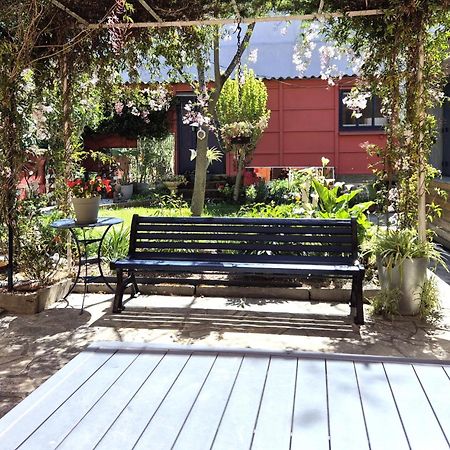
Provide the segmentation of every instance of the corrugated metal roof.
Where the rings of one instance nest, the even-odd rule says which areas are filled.
[[[256,75],[265,79],[278,79],[315,78],[320,77],[320,64],[319,49],[322,45],[326,45],[325,41],[318,42],[313,52],[310,65],[303,74],[299,74],[293,62],[294,49],[299,33],[300,21],[294,21],[290,23],[284,22],[275,22],[257,23],[249,44],[242,57],[241,64],[253,69]],[[226,68],[236,52],[237,44],[237,35],[235,27],[230,27],[229,37],[221,40],[220,49],[220,60],[222,69]],[[347,58],[332,61],[341,73],[348,76],[356,75],[352,69]],[[141,70],[141,77],[144,82],[151,81],[150,74],[145,70]],[[163,67],[160,80],[168,81],[168,70]],[[191,67],[185,69],[195,76],[196,68]],[[246,26],[242,25],[241,38],[245,35]],[[253,62],[251,55],[257,51],[257,59]],[[212,66],[208,77],[212,79]],[[180,79],[172,81],[185,81]]]

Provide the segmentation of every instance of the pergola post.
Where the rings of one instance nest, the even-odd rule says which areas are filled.
[[[418,91],[417,90],[418,99],[416,105],[416,112],[419,120],[418,147],[418,184],[417,188],[418,202],[418,234],[420,242],[425,242],[427,238],[426,233],[427,224],[426,211],[426,163],[425,159],[426,155],[424,147],[424,133],[423,129],[424,123],[424,113],[425,115],[423,98],[424,92],[424,84],[423,80],[425,60],[424,35],[424,23],[421,21],[417,44],[418,48],[417,83]]]
[[[69,76],[69,62],[68,51],[64,50],[60,57],[60,80],[61,84],[62,106],[63,134],[64,158],[66,163],[64,166],[64,173],[63,171],[64,183],[70,176],[70,170],[71,166],[70,162],[72,154],[71,135],[72,130],[71,119],[71,84]],[[72,262],[71,239],[70,233],[67,233],[67,257],[69,268]],[[66,192],[61,204],[63,211],[68,212],[69,206],[69,199]]]

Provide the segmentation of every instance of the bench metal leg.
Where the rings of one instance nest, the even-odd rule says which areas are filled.
[[[125,285],[123,279],[123,270],[121,269],[117,269],[116,274],[116,287],[114,299],[113,304],[113,313],[118,313],[122,311],[123,309],[123,303],[122,305],[123,296]]]
[[[353,276],[352,288],[351,301],[351,305],[352,313],[354,313],[354,320],[355,324],[360,325],[364,325],[363,293],[363,282],[364,274],[363,272]]]
[[[131,299],[132,298],[135,297],[140,294],[140,290],[139,289],[136,281],[135,272],[133,271],[130,275],[130,280],[132,284],[132,290],[133,290]]]

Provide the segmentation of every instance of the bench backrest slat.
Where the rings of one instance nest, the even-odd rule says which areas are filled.
[[[241,218],[200,218],[142,217],[135,215],[132,222],[129,255],[134,258],[150,258],[159,257],[183,259],[212,259],[232,261],[262,261],[265,254],[272,262],[295,261],[314,261],[319,264],[340,263],[352,264],[357,258],[357,242],[355,237],[356,223],[355,219],[279,219]]]

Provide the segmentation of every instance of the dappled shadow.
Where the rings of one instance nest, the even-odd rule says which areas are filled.
[[[2,316],[0,326],[0,339],[2,343],[0,350],[0,417],[5,414],[16,404],[68,362],[88,345],[89,338],[83,339],[79,329],[85,330],[87,334],[91,334],[85,326],[91,318],[90,314],[85,311],[81,316],[78,309],[65,308],[47,310],[39,314],[19,316],[7,315]]]
[[[359,335],[358,328],[353,325],[350,318],[333,315],[315,314],[295,314],[279,312],[259,312],[248,310],[189,308],[156,307],[143,310],[136,310],[127,309],[119,314],[106,314],[94,323],[93,326],[120,328],[170,329],[179,331],[177,336],[201,339],[214,332],[221,334],[226,332],[243,333],[257,333],[298,336],[317,336],[333,338],[348,338],[357,339]]]

